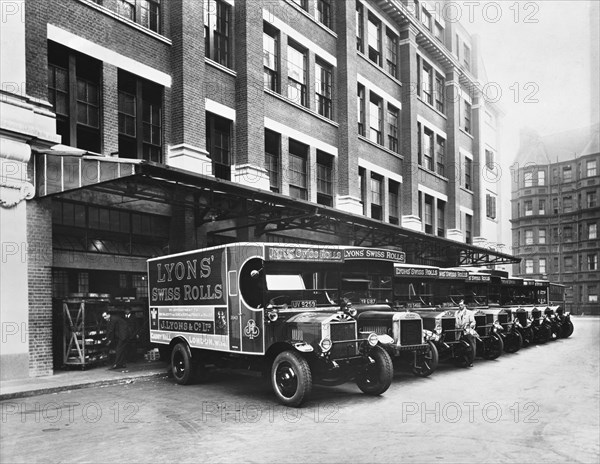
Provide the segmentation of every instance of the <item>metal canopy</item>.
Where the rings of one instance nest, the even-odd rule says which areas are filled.
[[[65,198],[77,198],[83,193],[97,192],[103,200],[111,198],[117,203],[141,202],[140,206],[158,204],[170,206],[193,208],[196,227],[213,222],[208,235],[213,237],[239,230],[253,231],[257,240],[265,234],[287,231],[310,231],[334,238],[334,242],[358,246],[390,247],[404,251],[408,262],[448,267],[463,265],[473,266],[518,263],[520,259],[507,254],[414,231],[359,215],[266,191],[160,164],[139,160],[126,160],[110,159],[94,156],[71,156],[43,153],[37,155],[36,172],[37,193],[39,197],[50,196]]]

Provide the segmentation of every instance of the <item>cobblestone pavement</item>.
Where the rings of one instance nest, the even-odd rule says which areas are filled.
[[[273,462],[404,462],[430,463],[439,462],[575,462],[598,463],[600,459],[600,410],[599,361],[600,319],[576,318],[573,338],[531,347],[512,355],[506,354],[495,361],[477,360],[473,368],[463,369],[444,364],[429,379],[418,378],[407,372],[398,372],[390,389],[381,397],[366,397],[352,383],[333,388],[316,387],[310,401],[301,409],[286,408],[277,404],[271,390],[260,377],[228,371],[215,371],[204,384],[181,386],[166,378],[141,379],[124,384],[61,392],[1,402],[1,438],[0,461],[4,463],[25,462]]]

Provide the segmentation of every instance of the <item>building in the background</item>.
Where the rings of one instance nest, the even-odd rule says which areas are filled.
[[[514,273],[525,277],[549,279],[566,285],[567,308],[577,313],[600,314],[600,238],[598,230],[600,226],[600,149],[598,124],[594,126],[541,137],[531,130],[522,132],[520,147],[513,173],[512,214],[513,253],[521,259],[520,265],[514,265]]]
[[[444,10],[458,7],[456,2],[391,0],[347,1],[319,0],[46,0],[2,1],[2,115],[0,159],[2,163],[2,319],[3,323],[2,378],[52,373],[52,343],[61,344],[52,328],[65,295],[95,293],[143,302],[146,296],[145,259],[165,253],[235,241],[291,241],[384,246],[404,250],[410,262],[447,266],[463,264],[492,265],[512,262],[503,252],[496,162],[502,155],[497,144],[501,110],[481,97],[486,78],[477,41],[456,21],[445,21]]]

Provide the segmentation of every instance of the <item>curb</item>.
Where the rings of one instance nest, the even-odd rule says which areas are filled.
[[[160,372],[144,375],[140,375],[110,379],[74,384],[47,387],[38,389],[29,390],[14,392],[12,393],[0,394],[0,401],[29,397],[65,391],[71,390],[75,390],[94,387],[127,384],[137,380],[144,381],[156,378],[168,378],[168,372]]]

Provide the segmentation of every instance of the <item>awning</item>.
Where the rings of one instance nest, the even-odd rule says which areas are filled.
[[[112,198],[112,205],[133,201],[194,208],[196,226],[211,222],[213,226],[208,234],[212,236],[224,236],[233,231],[252,229],[257,240],[264,234],[295,230],[317,232],[336,239],[353,246],[388,247],[405,251],[407,262],[447,267],[466,265],[474,266],[517,263],[520,259],[507,254],[414,231],[359,215],[270,192],[148,161],[95,156],[67,151],[48,150],[36,154],[35,174],[37,197],[56,197],[64,199],[77,199],[82,191],[98,193],[103,199]]]

